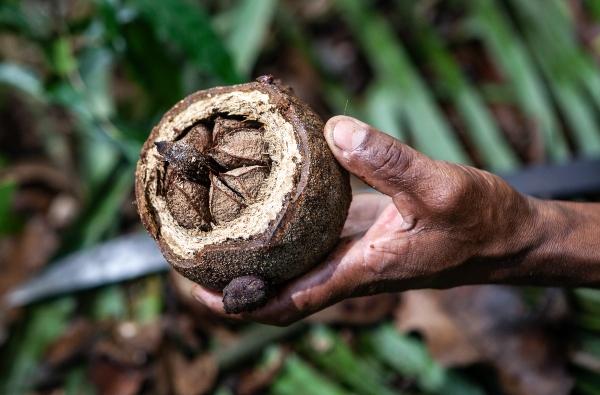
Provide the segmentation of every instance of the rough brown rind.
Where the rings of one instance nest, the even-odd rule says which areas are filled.
[[[136,171],[136,201],[143,224],[159,245],[168,262],[184,276],[204,286],[220,291],[235,278],[246,276],[256,276],[264,280],[269,287],[284,282],[305,272],[324,258],[336,244],[345,220],[351,197],[348,174],[337,163],[328,147],[323,135],[323,122],[309,107],[297,98],[287,89],[267,78],[263,78],[256,82],[226,87],[219,87],[194,93],[182,100],[166,113],[161,121],[153,130],[143,147]],[[282,208],[263,233],[254,235],[249,239],[234,239],[205,246],[187,258],[178,254],[161,233],[161,224],[151,200],[149,184],[164,182],[147,170],[150,150],[154,149],[160,127],[197,101],[208,100],[225,93],[258,91],[267,95],[281,116],[292,125],[298,144],[301,160],[295,176],[293,189],[286,197]]]

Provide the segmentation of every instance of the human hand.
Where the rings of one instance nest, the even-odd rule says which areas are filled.
[[[417,288],[441,288],[501,279],[505,267],[493,263],[518,251],[518,240],[527,229],[533,210],[530,200],[516,192],[501,179],[489,173],[469,167],[431,159],[393,138],[353,118],[338,115],[327,122],[324,132],[330,148],[343,167],[383,194],[361,194],[354,197],[339,245],[320,265],[286,285],[263,307],[253,312],[227,316],[278,325],[286,325],[346,298]],[[195,298],[217,313],[224,314],[221,295],[196,285],[192,292]]]

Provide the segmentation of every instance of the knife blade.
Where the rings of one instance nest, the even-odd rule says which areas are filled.
[[[8,293],[3,300],[8,307],[15,307],[25,305],[42,299],[60,294],[93,288],[99,286],[132,279],[154,273],[167,271],[168,265],[153,239],[144,232],[119,237],[87,249],[75,252],[56,261],[39,275]]]

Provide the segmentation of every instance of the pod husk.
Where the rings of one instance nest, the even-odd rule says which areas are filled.
[[[179,272],[191,280],[209,288],[220,291],[235,278],[246,276],[257,276],[272,288],[305,272],[323,260],[336,244],[347,214],[351,199],[351,193],[348,173],[335,160],[323,136],[323,121],[288,89],[268,78],[263,78],[258,82],[215,88],[194,93],[179,102],[165,114],[160,123],[155,127],[145,143],[136,170],[136,202],[141,219],[145,227],[158,244],[167,261]],[[147,168],[162,126],[199,101],[210,101],[221,95],[232,93],[241,94],[256,91],[268,95],[269,101],[274,104],[273,110],[292,125],[301,159],[295,171],[292,190],[285,195],[281,209],[263,232],[245,238],[234,238],[215,244],[206,245],[189,256],[181,256],[163,234],[162,225],[151,195],[161,192],[162,172]],[[219,113],[221,109],[215,108],[213,113]]]

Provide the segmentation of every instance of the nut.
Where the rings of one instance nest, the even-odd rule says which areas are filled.
[[[156,141],[155,145],[158,152],[171,167],[172,176],[167,177],[166,200],[169,210],[178,224],[186,228],[200,227],[204,230],[209,230],[211,220],[218,225],[234,220],[245,206],[256,198],[261,186],[269,171],[269,159],[260,129],[251,127],[245,122],[218,117],[214,122],[213,131],[200,122],[196,124],[180,139],[173,142],[165,141]]]
[[[343,225],[351,198],[348,176],[335,160],[326,143],[322,133],[323,123],[315,113],[272,77],[268,76],[251,83],[197,92],[177,103],[153,130],[143,147],[136,172],[136,200],[142,221],[171,265],[183,275],[204,286],[224,292],[224,304],[228,312],[248,311],[261,306],[278,285],[305,272],[321,260],[336,244]]]

